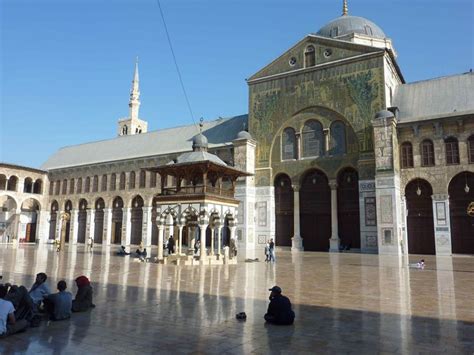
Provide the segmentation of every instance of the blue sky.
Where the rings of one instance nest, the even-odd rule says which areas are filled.
[[[175,70],[156,0],[1,0],[0,5],[0,160],[38,168],[58,147],[111,138],[116,135],[116,121],[128,114],[128,99],[135,57],[139,55],[141,100],[140,116],[148,121],[150,130],[192,123]],[[160,0],[189,98],[196,118],[214,119],[248,112],[248,92],[245,80],[302,38],[341,14],[343,0]],[[473,0],[349,0],[349,14],[365,17],[377,23],[392,40],[399,55],[398,60],[407,82],[466,72],[473,67],[474,46],[473,27]]]

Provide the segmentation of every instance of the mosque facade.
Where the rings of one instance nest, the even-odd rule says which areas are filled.
[[[205,232],[210,255],[221,252],[221,246],[233,243],[241,256],[247,258],[262,257],[264,245],[273,237],[277,246],[297,251],[345,251],[387,254],[474,254],[474,76],[472,72],[407,84],[399,66],[393,44],[380,27],[365,18],[349,15],[344,1],[343,14],[314,33],[308,35],[248,79],[249,97],[249,114],[203,122],[201,132],[193,125],[148,132],[147,121],[139,117],[140,95],[137,65],[133,77],[128,116],[118,121],[116,138],[61,148],[38,169],[0,164],[0,194],[3,207],[0,217],[0,231],[5,239],[46,243],[64,235],[65,243],[80,244],[91,238],[98,244],[157,245],[160,234],[180,236],[188,249]],[[242,175],[224,175],[209,169],[198,182],[189,174],[170,176],[162,173],[167,165],[178,164],[205,140],[205,154],[194,154],[194,163],[218,161],[222,171],[240,171]],[[184,195],[184,191],[196,194],[197,186],[207,193],[200,199]],[[174,193],[173,203],[163,205],[164,194]],[[226,191],[232,191],[233,196],[225,196]]]

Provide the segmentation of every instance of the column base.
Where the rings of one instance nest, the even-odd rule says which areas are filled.
[[[304,251],[303,243],[303,239],[299,235],[295,235],[295,236],[291,238],[292,244],[291,251],[294,252]]]
[[[329,251],[332,252],[339,252],[340,240],[339,238],[330,238],[330,247]]]

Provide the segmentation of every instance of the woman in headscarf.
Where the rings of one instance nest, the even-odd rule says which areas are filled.
[[[82,312],[86,311],[90,308],[96,307],[93,303],[93,290],[89,280],[86,276],[83,275],[78,277],[75,281],[78,288],[77,293],[75,298],[72,302],[72,312]]]

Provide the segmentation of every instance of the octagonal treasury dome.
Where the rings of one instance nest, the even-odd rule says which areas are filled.
[[[382,29],[377,25],[371,21],[362,17],[344,15],[330,22],[321,28],[317,33],[318,35],[331,38],[335,38],[349,34],[355,33],[378,38],[386,38],[386,36]]]

